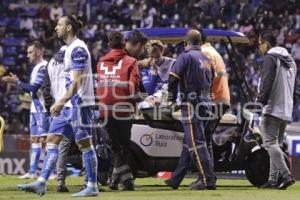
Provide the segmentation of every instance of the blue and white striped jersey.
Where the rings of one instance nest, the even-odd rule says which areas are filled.
[[[43,60],[43,61],[36,65],[34,67],[31,73],[30,80],[30,85],[34,86],[38,89],[36,90],[30,91],[31,97],[32,95],[32,100],[30,112],[33,113],[42,112],[46,112],[45,106],[45,102],[43,96],[41,88],[40,88],[43,83],[45,75],[46,69],[47,61]]]
[[[94,89],[93,82],[93,78],[91,64],[91,58],[90,53],[86,45],[83,41],[79,39],[75,39],[72,43],[67,46],[65,53],[64,60],[65,84],[66,90],[73,81],[73,76],[72,71],[81,71],[83,78],[79,87],[76,94],[74,94],[71,100],[73,106],[86,106],[95,105]]]
[[[51,94],[55,101],[57,101],[61,99],[66,93],[65,81],[64,66],[64,57],[67,46],[62,46],[60,49],[49,62],[47,67],[49,78],[51,85]],[[69,101],[64,105],[67,107],[72,107],[72,105],[70,101]]]

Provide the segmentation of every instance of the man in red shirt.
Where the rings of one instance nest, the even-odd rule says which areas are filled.
[[[111,51],[100,59],[97,66],[98,81],[97,92],[97,97],[99,98],[100,118],[106,122],[107,131],[112,141],[113,159],[113,169],[112,180],[109,187],[113,190],[117,190],[120,182],[124,185],[124,190],[134,190],[133,178],[128,161],[128,150],[130,142],[132,124],[130,120],[135,108],[134,102],[136,97],[138,96],[140,79],[137,61],[135,58],[129,56],[124,50],[125,42],[123,35],[118,32],[112,32],[108,38],[109,44]]]

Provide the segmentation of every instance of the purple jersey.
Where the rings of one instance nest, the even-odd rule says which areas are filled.
[[[200,47],[194,45],[191,49],[184,52],[180,54],[172,68],[170,74],[174,76],[179,79],[179,83],[180,91],[183,95],[183,101],[192,102],[190,101],[205,102],[210,101],[210,96],[209,96],[211,89],[213,77],[211,63],[207,57],[202,53]],[[198,97],[195,99],[195,95]]]

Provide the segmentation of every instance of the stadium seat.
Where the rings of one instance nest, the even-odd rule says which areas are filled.
[[[15,46],[4,46],[4,54],[7,56],[14,56],[18,54],[18,50],[17,49]]]
[[[16,45],[21,46],[25,46],[27,42],[28,38],[26,37],[19,37],[17,38],[18,44]]]
[[[3,60],[3,64],[6,66],[11,66],[16,65],[16,61],[15,57],[4,57]]]
[[[19,60],[26,60],[27,55],[23,52],[21,53],[19,53],[17,57],[18,57]]]
[[[20,30],[20,19],[16,18],[18,19],[11,19],[7,25],[8,29],[16,31],[16,30]]]
[[[24,46],[26,44],[27,40],[27,38],[25,37],[6,37],[2,39],[2,42],[4,46]]]
[[[30,7],[32,8],[28,8],[26,12],[26,14],[28,17],[32,17],[32,18],[36,17],[37,13],[37,8]]]
[[[0,28],[2,26],[6,26],[7,24],[7,19],[3,18],[5,19],[0,19]]]
[[[18,44],[18,40],[16,38],[12,37],[7,37],[2,39],[2,43],[6,46],[17,46]]]

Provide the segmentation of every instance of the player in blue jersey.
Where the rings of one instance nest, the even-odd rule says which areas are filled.
[[[148,53],[149,57],[142,62],[144,62],[149,59],[149,64],[146,66],[141,68],[141,71],[142,83],[148,95],[152,95],[156,92],[160,90],[161,90],[163,85],[168,83],[169,73],[173,64],[174,64],[175,60],[175,59],[164,56],[163,55],[164,51],[164,47],[163,43],[159,40],[149,40],[145,47]]]
[[[65,45],[60,48],[60,50],[55,53],[53,57],[50,60],[47,66],[43,88],[43,94],[45,99],[45,103],[46,107],[50,108],[53,103],[54,102],[59,100],[63,97],[66,92],[66,87],[60,85],[65,82],[64,71],[64,62],[65,49],[68,47]],[[68,153],[72,140],[70,138],[64,137],[60,143],[59,149],[59,153],[57,167],[57,181],[58,183],[57,188],[57,192],[69,192],[68,188],[66,187],[65,182],[67,171],[66,167],[68,159]],[[68,104],[67,107],[71,107]]]
[[[164,47],[163,43],[159,40],[151,40],[147,42],[145,47],[149,56],[150,57],[141,61],[146,66],[140,65],[140,73],[143,87],[148,96],[145,100],[139,104],[138,108],[144,108],[151,107],[158,103],[162,103],[163,96],[164,92],[164,88],[167,88],[167,85],[170,71],[175,61],[175,59],[163,56],[164,51]]]
[[[45,139],[49,126],[49,117],[46,111],[45,104],[41,88],[44,80],[47,62],[44,60],[43,55],[44,49],[41,43],[37,41],[29,44],[27,50],[27,56],[29,63],[34,65],[30,78],[30,83],[25,83],[19,80],[19,79],[14,73],[9,76],[3,77],[3,80],[8,83],[15,84],[20,87],[23,91],[31,94],[32,99],[30,111],[30,123],[31,145],[31,149],[30,168],[28,173],[19,177],[21,179],[25,179],[34,178],[36,173],[42,149],[42,143]]]
[[[59,86],[63,87],[66,91],[63,96],[53,104],[50,110],[53,117],[47,138],[47,155],[45,159],[41,175],[36,182],[28,184],[21,184],[17,187],[22,190],[33,192],[39,195],[44,195],[46,191],[46,184],[51,172],[55,167],[57,161],[59,149],[58,148],[59,144],[63,137],[70,137],[74,134],[76,143],[82,152],[82,156],[87,174],[88,180],[87,187],[81,191],[72,195],[76,197],[97,196],[98,192],[97,183],[97,160],[95,151],[92,144],[91,137],[92,108],[95,104],[94,99],[94,91],[91,64],[91,56],[85,43],[76,37],[76,33],[82,26],[82,22],[74,15],[64,16],[59,19],[55,28],[58,38],[64,41],[67,46],[64,57],[64,83],[59,84]]]

